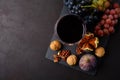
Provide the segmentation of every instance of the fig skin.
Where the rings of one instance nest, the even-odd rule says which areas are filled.
[[[89,71],[95,68],[96,66],[96,57],[94,55],[90,54],[86,54],[84,55],[83,55],[79,61],[79,67],[84,71]]]

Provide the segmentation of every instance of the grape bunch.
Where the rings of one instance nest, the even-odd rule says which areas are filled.
[[[87,5],[91,5],[93,0],[64,0],[65,6],[67,6],[69,12],[73,14],[78,15],[83,18],[84,21],[86,25],[88,25],[88,28],[89,28],[91,29],[89,29],[88,30],[93,32],[93,30],[91,30],[92,28],[89,27],[90,24],[92,26],[97,25],[94,23],[98,23],[102,14],[101,15],[102,12],[97,9],[92,7],[88,7]]]
[[[118,23],[118,19],[120,16],[120,8],[118,4],[116,3],[112,5],[114,6],[110,9],[106,9],[104,15],[103,15],[101,20],[96,26],[94,31],[96,35],[100,36],[101,37],[107,35],[111,35],[109,34],[114,33],[115,29],[115,25]]]
[[[102,12],[97,9],[94,9],[90,12],[93,12],[91,14],[87,15],[84,17],[84,21],[87,27],[87,31],[90,32],[94,32],[93,28],[94,30],[94,28],[100,20],[103,14],[103,12]]]
[[[70,13],[82,16],[86,16],[84,15],[87,14],[89,12],[89,8],[82,8],[82,6],[89,5],[92,3],[92,0],[64,0],[65,6],[67,6],[68,9]]]
[[[87,15],[84,17],[86,25],[88,23],[93,23],[94,21],[94,23],[99,21],[101,17],[103,14],[103,12],[102,12],[97,9],[93,9],[91,12],[91,14]]]

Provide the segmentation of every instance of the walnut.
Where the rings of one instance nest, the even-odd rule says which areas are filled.
[[[105,53],[105,49],[102,47],[98,47],[95,51],[95,55],[98,57],[103,57]]]
[[[71,54],[69,50],[61,50],[57,52],[59,53],[57,54],[53,54],[53,59],[55,60],[53,60],[55,63],[60,61],[61,58],[62,60],[66,61],[67,57]]]
[[[73,55],[73,54],[69,56],[66,61],[68,65],[73,66],[77,63],[77,59],[76,55]]]
[[[71,54],[69,50],[62,50],[58,52],[58,56],[64,60],[65,62],[67,58],[67,57],[71,55],[69,54]]]
[[[97,48],[99,41],[99,40],[96,36],[95,38],[93,33],[86,33],[84,37],[81,39],[76,48],[76,52],[77,54],[81,54],[82,52],[86,50],[93,51],[93,49]]]
[[[54,54],[53,56],[54,60],[52,60],[56,63],[59,62],[60,58],[57,54]]]
[[[56,40],[55,40],[51,42],[50,45],[50,49],[54,51],[59,50],[61,48],[61,44],[60,41]]]

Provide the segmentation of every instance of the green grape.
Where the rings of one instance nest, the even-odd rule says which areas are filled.
[[[97,2],[99,0],[93,0],[92,2],[93,4]]]
[[[98,9],[102,11],[104,11],[106,8],[104,5],[105,2],[107,2],[107,0],[92,0],[92,4],[90,5],[81,6],[81,8],[94,8]]]
[[[98,0],[97,3],[99,6],[103,6],[104,1],[102,0]]]

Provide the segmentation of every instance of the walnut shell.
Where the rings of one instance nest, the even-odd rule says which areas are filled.
[[[77,57],[76,56],[72,54],[72,55],[69,56],[66,61],[68,65],[72,66],[76,64],[77,62]]]
[[[50,49],[54,51],[61,49],[61,45],[60,41],[56,40],[55,40],[51,42],[50,45]]]
[[[98,57],[103,57],[105,53],[105,49],[102,47],[98,47],[95,51],[95,55]]]

